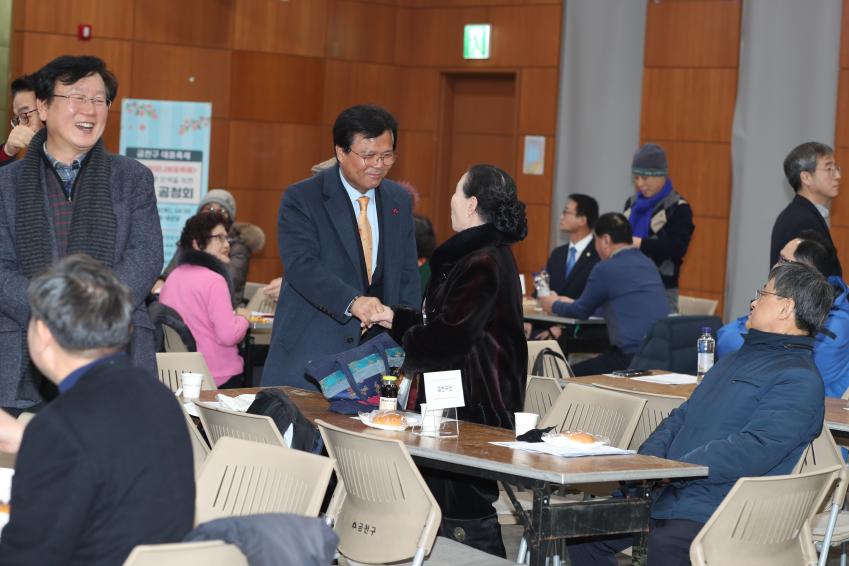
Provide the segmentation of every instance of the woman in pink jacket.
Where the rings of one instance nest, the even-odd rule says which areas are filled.
[[[216,383],[223,388],[240,386],[243,380],[244,362],[238,352],[238,344],[243,340],[249,325],[248,312],[242,308],[234,312],[231,305],[232,284],[225,266],[229,261],[229,244],[225,219],[220,212],[198,213],[187,221],[179,240],[180,254],[178,265],[172,272],[161,289],[160,302],[173,308],[179,313],[195,338],[198,351],[202,353]]]

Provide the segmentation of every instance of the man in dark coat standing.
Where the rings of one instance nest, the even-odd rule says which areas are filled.
[[[785,159],[783,166],[787,180],[796,193],[795,197],[779,215],[774,224],[771,238],[770,267],[778,263],[780,250],[790,241],[798,237],[805,230],[812,230],[820,234],[825,242],[835,249],[829,228],[828,221],[832,200],[838,196],[842,169],[836,165],[832,148],[825,144],[814,142],[806,142],[793,149]],[[835,252],[835,275],[842,276],[842,268]]]
[[[192,529],[195,494],[192,451],[185,419],[171,391],[132,365],[124,350],[131,337],[132,292],[110,270],[88,256],[74,253],[57,262],[48,272],[35,278],[28,288],[31,316],[27,334],[30,357],[42,373],[59,388],[60,395],[36,415],[23,433],[19,422],[0,410],[0,450],[18,453],[11,500],[11,514],[0,543],[0,564],[7,565],[121,565],[135,545],[178,542]]]
[[[340,114],[332,128],[338,164],[288,188],[282,198],[278,223],[279,247],[285,275],[276,312],[270,347],[262,378],[262,386],[289,385],[304,388],[318,387],[305,379],[304,368],[312,359],[352,349],[365,337],[361,323],[368,321],[387,304],[419,308],[421,301],[411,197],[403,188],[385,178],[396,159],[397,123],[388,111],[375,106],[362,105],[349,108]]]
[[[25,157],[0,170],[0,287],[3,291],[0,307],[0,407],[28,408],[42,401],[41,378],[32,366],[26,347],[26,333],[30,313],[26,295],[27,283],[58,259],[72,253],[86,253],[112,269],[132,291],[133,333],[129,348],[132,364],[145,369],[153,380],[155,364],[153,330],[144,301],[163,265],[162,237],[151,170],[132,159],[107,153],[101,140],[109,114],[108,109],[117,94],[117,80],[99,58],[88,56],[62,56],[50,62],[35,75],[38,116],[48,125],[35,134]]]

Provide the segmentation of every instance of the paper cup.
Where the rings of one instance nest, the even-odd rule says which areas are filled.
[[[202,373],[184,372],[182,375],[182,394],[185,399],[195,399],[199,398],[204,375]]]
[[[442,409],[437,409],[429,410],[427,404],[421,404],[421,414],[422,418],[421,429],[422,433],[432,433],[437,431],[440,429],[442,417]]]
[[[517,437],[522,435],[531,430],[536,428],[540,418],[539,414],[524,412],[515,412],[515,428]]]

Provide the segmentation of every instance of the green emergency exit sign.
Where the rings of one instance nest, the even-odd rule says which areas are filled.
[[[464,59],[488,59],[490,56],[490,42],[491,24],[467,24],[464,28],[463,55]]]

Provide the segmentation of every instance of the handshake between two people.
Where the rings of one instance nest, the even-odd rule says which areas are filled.
[[[364,330],[370,328],[376,324],[388,329],[392,329],[392,323],[394,316],[393,310],[374,297],[359,296],[352,304],[349,310],[352,316],[360,320],[361,326]]]

